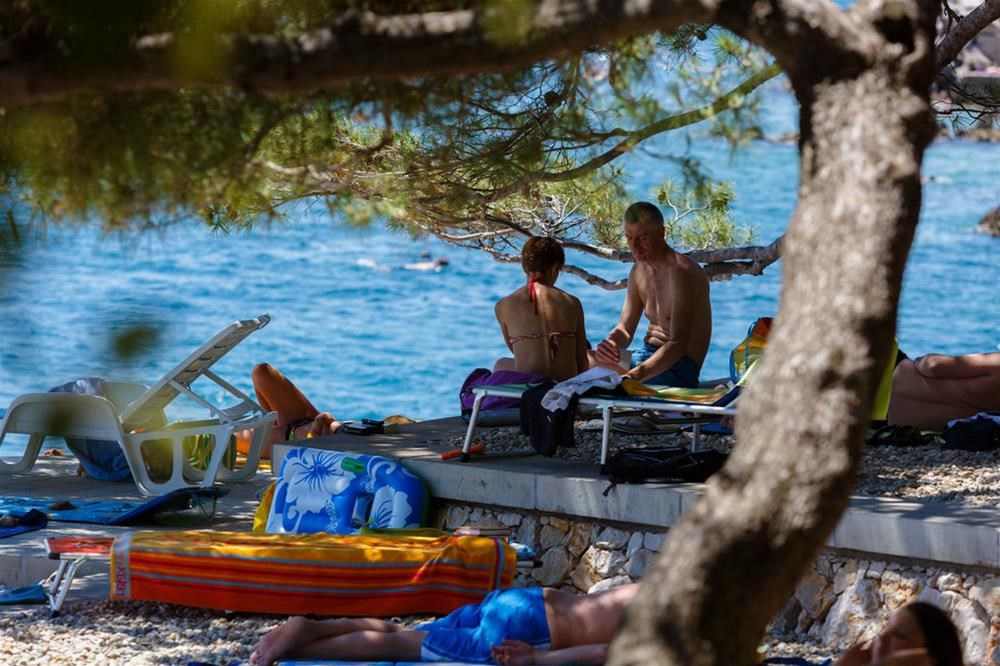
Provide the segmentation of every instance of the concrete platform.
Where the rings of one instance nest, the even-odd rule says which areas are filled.
[[[618,484],[605,496],[609,484],[594,464],[535,457],[478,458],[470,463],[440,460],[440,448],[431,448],[430,443],[465,433],[465,423],[456,417],[403,426],[397,434],[364,437],[341,434],[299,442],[313,447],[387,456],[399,459],[426,481],[433,496],[445,500],[503,506],[516,510],[534,511],[665,529],[676,523],[701,495],[701,484]],[[945,503],[917,503],[888,498],[856,497],[827,544],[831,547],[864,553],[874,559],[899,558],[936,561],[1000,570],[1000,513]],[[75,476],[75,460],[40,459],[30,474],[0,476],[0,490],[4,495],[60,499],[143,501],[133,484],[100,482]],[[54,569],[56,563],[46,558],[42,538],[49,536],[113,536],[134,528],[52,522],[46,529],[0,540],[0,583],[16,587],[38,581]],[[249,531],[259,495],[273,479],[269,473],[260,473],[249,482],[229,485],[231,492],[218,503],[216,518],[208,529]],[[279,444],[275,452],[277,458],[289,447]],[[106,570],[106,564],[94,563],[92,571]]]

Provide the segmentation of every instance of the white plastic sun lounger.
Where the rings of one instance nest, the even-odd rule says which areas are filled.
[[[719,399],[726,404],[711,404],[659,398],[622,396],[594,397],[582,396],[577,404],[595,408],[601,411],[603,421],[600,463],[602,471],[607,462],[610,439],[611,423],[614,410],[647,410],[672,413],[708,415],[721,417],[734,415],[738,395],[739,387],[734,387],[724,397],[729,400]],[[477,423],[482,402],[488,396],[520,398],[524,389],[520,386],[480,386],[471,388],[475,397],[463,448],[461,460],[467,463],[470,459],[469,451]],[[694,419],[691,424],[693,428],[691,450],[698,451],[701,423]]]
[[[211,366],[249,335],[269,323],[270,315],[264,314],[254,319],[237,321],[226,327],[148,389],[140,384],[107,382],[107,397],[68,393],[34,393],[20,396],[13,401],[0,424],[0,444],[9,433],[25,434],[30,437],[22,457],[13,463],[0,460],[0,473],[27,473],[34,465],[46,435],[112,441],[120,445],[139,492],[148,496],[164,494],[178,488],[193,486],[209,487],[217,481],[240,481],[248,479],[256,473],[264,443],[277,416],[274,412],[265,413],[260,405],[210,370]],[[164,408],[183,393],[212,414],[208,419],[175,422],[164,426]],[[230,407],[218,407],[193,391],[191,386],[200,376],[210,380],[240,402]],[[237,431],[252,431],[250,448],[243,468],[225,466],[223,461],[230,449],[230,438]],[[190,465],[185,452],[184,439],[206,435],[211,440],[211,452],[204,470]],[[143,451],[143,443],[169,451],[170,474],[166,480],[153,479]]]

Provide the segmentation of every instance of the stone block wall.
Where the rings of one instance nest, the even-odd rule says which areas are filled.
[[[833,653],[877,635],[894,610],[914,600],[929,601],[947,610],[961,631],[964,640],[967,663],[1000,666],[1000,572],[966,570],[945,565],[878,561],[842,553],[826,552],[808,570],[772,625],[772,637],[818,644]],[[598,523],[592,520],[457,503],[436,503],[430,525],[450,530],[465,525],[511,528],[514,540],[534,548],[541,564],[529,572],[518,572],[515,586],[545,585],[575,592],[592,592],[639,579],[654,560],[665,539],[665,530],[647,526]]]
[[[941,564],[923,564],[869,560],[833,553],[824,553],[801,579],[793,595],[773,622],[772,633],[801,641],[816,643],[838,652],[857,642],[874,638],[885,624],[893,611],[913,601],[929,602],[947,611],[962,634],[967,663],[1000,665],[1000,572],[964,570]]]

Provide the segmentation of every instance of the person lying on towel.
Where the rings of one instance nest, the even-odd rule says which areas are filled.
[[[892,387],[887,419],[891,425],[909,425],[928,430],[944,430],[949,421],[970,417],[980,412],[1000,409],[1000,352],[954,355],[930,354],[914,359],[902,358],[896,366],[892,379]]]
[[[295,616],[264,636],[251,656],[250,664],[268,666],[284,658],[395,661],[458,662],[516,664],[604,664],[608,646],[627,607],[634,597],[639,584],[633,583],[590,595],[571,595],[552,588],[512,588],[492,592],[482,602],[464,606],[437,620],[408,628],[375,618],[315,620]]]

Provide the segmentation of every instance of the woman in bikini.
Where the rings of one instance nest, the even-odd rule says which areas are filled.
[[[495,307],[495,313],[506,343],[514,358],[500,358],[494,366],[494,370],[512,370],[543,375],[559,382],[588,369],[587,346],[583,309],[580,300],[554,286],[565,260],[563,249],[556,240],[545,237],[532,237],[524,245],[522,251],[522,266],[527,278],[527,284],[499,301]]]

